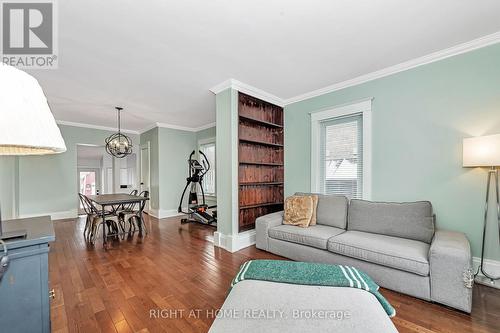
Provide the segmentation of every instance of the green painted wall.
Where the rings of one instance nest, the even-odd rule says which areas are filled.
[[[213,127],[207,128],[207,129],[196,132],[196,135],[197,143],[201,140],[216,138],[216,128],[214,125]],[[210,206],[218,205],[217,204],[217,198],[213,196],[206,196],[206,204]],[[216,155],[217,153],[217,148],[216,150]]]
[[[216,137],[216,127],[214,126],[201,131],[199,131],[196,133],[196,137],[198,141],[200,140],[214,138]]]
[[[60,128],[68,150],[62,154],[55,155],[20,157],[0,157],[0,203],[2,207],[2,218],[13,218],[15,209],[14,202],[15,195],[18,195],[19,216],[53,213],[76,212],[77,202],[77,159],[76,148],[77,144],[103,145],[104,139],[112,133],[108,131],[61,125]],[[151,146],[151,209],[177,211],[178,202],[187,176],[187,159],[191,151],[197,148],[197,138],[215,136],[215,128],[211,128],[198,133],[164,128],[154,128],[140,135],[130,135],[133,141],[134,149],[138,154],[141,145],[149,141]]]
[[[500,45],[495,45],[393,75],[289,105],[285,109],[285,191],[287,196],[296,191],[306,191],[310,189],[310,118],[309,113],[373,96],[373,162],[372,199],[392,201],[431,200],[437,216],[437,227],[462,231],[466,233],[472,244],[473,254],[479,257],[486,174],[484,169],[462,169],[462,138],[472,136],[500,133]],[[500,259],[499,241],[494,216],[491,215],[488,245],[488,258]]]
[[[100,130],[60,125],[61,132],[67,147],[67,152],[60,154],[53,155],[18,157],[18,169],[12,167],[8,172],[13,178],[18,172],[18,203],[20,216],[53,213],[76,212],[78,199],[77,170],[77,161],[76,148],[77,144],[103,145],[105,139],[112,132]],[[136,148],[139,140],[138,135],[130,135]]]
[[[13,218],[16,214],[15,198],[18,192],[18,183],[17,168],[18,158],[16,157],[0,156],[0,199],[1,219],[9,219]]]
[[[184,131],[166,128],[158,128],[159,156],[159,188],[160,208],[164,210],[177,211],[181,193],[186,183],[186,178],[188,175],[188,166],[187,161],[190,153],[197,148],[196,133],[194,132]]]
[[[140,139],[141,145],[150,142],[151,152],[151,208],[157,210],[162,210],[162,213],[171,214],[177,211],[180,198],[185,185],[188,174],[188,169],[187,160],[191,152],[197,149],[197,143],[199,139],[215,137],[215,127],[210,128],[199,132],[194,132],[165,128],[160,128],[156,127],[146,132],[141,134]]]
[[[237,187],[233,185],[237,183],[238,170],[237,161],[237,149],[238,113],[233,110],[237,110],[237,92],[231,88],[221,92],[216,95],[216,159],[217,169],[216,171],[217,195],[218,232],[222,234],[229,235],[238,233],[237,225],[238,221],[237,202],[238,198]]]
[[[160,206],[159,193],[159,151],[158,132],[158,128],[156,127],[141,134],[140,137],[140,142],[141,146],[145,144],[150,143],[150,205],[151,209],[158,210]]]

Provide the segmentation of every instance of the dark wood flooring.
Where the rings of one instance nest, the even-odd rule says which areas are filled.
[[[84,223],[83,219],[55,221],[56,240],[51,246],[49,257],[50,279],[51,288],[55,289],[56,297],[51,304],[52,332],[206,332],[213,320],[205,310],[216,310],[222,305],[231,280],[243,262],[252,258],[280,258],[271,254],[250,247],[233,254],[215,247],[210,241],[214,229],[193,225],[180,225],[179,218],[161,219],[145,218],[150,234],[141,240],[136,236],[131,239],[111,243],[108,251],[103,251],[102,242],[90,247],[82,237]],[[397,310],[397,315],[393,320],[400,332],[447,332],[451,333],[470,332],[500,332],[500,290],[477,285],[474,291],[474,302],[472,316],[451,309],[386,290],[382,291]],[[177,319],[150,318],[150,309],[178,309],[178,312],[169,311],[170,318],[177,315]],[[189,316],[191,309],[201,309],[200,315]]]

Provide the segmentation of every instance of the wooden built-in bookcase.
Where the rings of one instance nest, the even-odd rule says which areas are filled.
[[[238,130],[239,150],[238,154],[239,158],[239,232],[254,229],[256,217],[282,210],[284,197],[283,189],[284,181],[284,146],[283,123],[283,108],[239,92],[238,97],[238,107],[239,121]]]

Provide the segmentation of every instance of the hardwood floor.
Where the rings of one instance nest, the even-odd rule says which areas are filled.
[[[150,234],[143,239],[134,238],[109,244],[109,251],[104,251],[101,242],[94,247],[86,244],[82,235],[84,224],[83,219],[55,221],[56,241],[50,246],[49,263],[51,288],[55,289],[56,297],[51,304],[52,332],[206,332],[214,319],[206,315],[206,310],[216,310],[222,305],[231,280],[243,262],[251,258],[281,258],[251,247],[233,254],[215,247],[208,240],[212,237],[213,229],[195,225],[180,225],[179,218],[161,220],[145,218]],[[500,332],[500,290],[477,285],[474,291],[474,300],[472,316],[451,309],[386,290],[382,292],[397,310],[397,315],[393,320],[400,332],[447,332],[451,333],[470,332]],[[169,312],[170,317],[177,315],[177,319],[150,318],[150,309],[179,309],[187,312]],[[189,318],[190,309],[202,309],[201,316]]]

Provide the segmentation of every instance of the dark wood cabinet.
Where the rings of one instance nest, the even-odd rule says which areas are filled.
[[[275,212],[283,209],[284,189],[284,146],[283,123],[283,108],[240,92],[238,96],[238,104],[239,124],[238,129],[239,149],[238,153],[239,159],[239,232],[241,232],[255,228],[255,219],[260,216]]]

